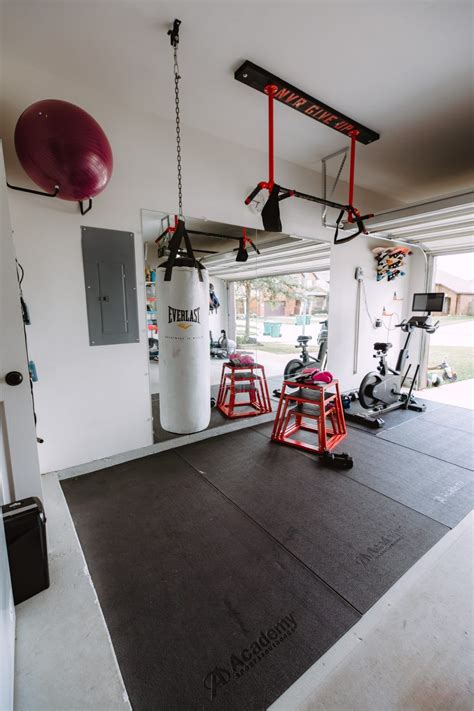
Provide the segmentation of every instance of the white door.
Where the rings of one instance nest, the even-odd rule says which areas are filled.
[[[11,227],[9,215],[2,146],[0,141],[0,504],[32,496],[42,497],[33,409],[28,372],[28,366]],[[8,711],[13,708],[13,678],[15,622],[3,524],[0,518],[0,709]],[[13,372],[21,373],[22,381],[16,385],[7,385],[6,375]],[[10,377],[11,383],[16,380]]]
[[[13,241],[8,207],[6,182],[2,150],[0,145],[0,419],[3,436],[0,446],[4,451],[0,455],[0,463],[4,457],[6,471],[2,472],[1,484],[4,501],[17,500],[31,496],[42,496],[33,407],[29,379],[24,330],[22,318]],[[15,385],[8,385],[6,379],[11,372],[20,372],[23,382]]]

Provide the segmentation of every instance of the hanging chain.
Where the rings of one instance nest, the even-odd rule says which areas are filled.
[[[174,53],[174,72],[175,94],[176,133],[176,144],[177,166],[178,190],[178,205],[179,217],[183,219],[182,190],[182,178],[181,155],[180,115],[179,92],[179,82],[181,78],[179,71],[178,58],[178,43],[177,41],[173,43]]]

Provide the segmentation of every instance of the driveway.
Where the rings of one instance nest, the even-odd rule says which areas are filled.
[[[436,332],[429,337],[431,345],[474,347],[474,319],[471,320],[448,324],[440,326]]]

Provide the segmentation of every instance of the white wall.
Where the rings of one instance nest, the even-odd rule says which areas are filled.
[[[25,347],[25,334],[20,301],[20,297],[11,222],[9,211],[2,145],[0,139],[0,422],[0,449],[4,449],[0,457],[0,468],[5,469],[0,474],[0,480],[6,502],[31,496],[42,497],[42,489],[37,448],[33,406],[29,379],[27,351]],[[5,375],[11,371],[19,371],[22,376],[22,382],[13,388],[5,383]]]
[[[340,381],[343,390],[357,388],[366,372],[376,369],[376,361],[373,357],[373,344],[378,341],[387,341],[393,343],[387,360],[394,368],[402,341],[407,336],[393,326],[411,314],[411,304],[413,288],[422,291],[424,259],[417,249],[406,259],[405,276],[389,282],[384,280],[376,282],[376,261],[371,250],[378,246],[387,246],[387,243],[373,238],[359,237],[344,245],[333,246],[331,250],[329,316],[328,367]],[[356,267],[362,267],[364,271],[364,279],[368,308],[373,321],[382,315],[383,307],[388,312],[396,312],[392,319],[392,328],[388,336],[387,329],[390,319],[385,316],[383,328],[373,328],[365,307],[363,292],[361,298],[358,362],[357,372],[353,373],[357,285],[355,274]],[[412,360],[419,353],[415,337],[411,349]],[[402,301],[394,301],[394,293]]]
[[[410,362],[412,365],[412,372],[419,361],[420,363],[420,369],[417,386],[423,389],[426,385],[426,367],[428,364],[425,358],[428,354],[429,342],[430,336],[420,329],[415,329],[410,344]],[[431,285],[427,285],[427,257],[421,250],[415,249],[411,258],[411,264],[409,288],[410,292],[409,307],[411,316],[412,295],[415,293],[423,293],[431,290]]]
[[[108,103],[103,96],[74,83],[74,76],[66,81],[7,56],[4,62],[2,97],[2,125],[9,182],[30,185],[16,160],[12,140],[15,122],[24,108],[40,98],[59,98],[79,104],[99,121],[109,138],[114,154],[114,172],[109,186],[94,202],[92,212],[81,218],[76,204],[9,191],[9,195],[17,254],[25,269],[24,293],[31,311],[32,325],[28,327],[30,354],[37,364],[40,379],[35,388],[39,435],[46,441],[39,447],[42,472],[67,467],[152,444],[152,435],[145,322],[143,251],[140,232],[140,208],[174,211],[176,204],[174,127],[172,123],[139,112],[132,113],[122,106]],[[80,237],[80,225],[86,225],[133,231],[136,236],[137,271],[141,341],[137,344],[90,347],[88,339]],[[184,208],[188,215],[256,227],[260,221],[243,203],[243,198],[268,169],[266,155],[212,137],[183,125],[182,129]],[[331,235],[320,228],[320,209],[313,204],[290,200],[285,202],[285,229],[296,234],[330,239]],[[278,160],[277,169],[281,182],[307,192],[320,192],[320,180],[318,174]],[[380,209],[391,206],[394,202],[358,190],[360,206]]]

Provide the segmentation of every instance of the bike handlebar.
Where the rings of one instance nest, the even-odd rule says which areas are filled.
[[[411,325],[415,328],[420,328],[427,331],[429,334],[434,333],[437,329],[439,325],[440,321],[439,320],[434,323],[427,323],[421,324],[419,323],[411,324],[404,318],[401,323],[395,325],[396,328],[399,327],[403,330],[409,330],[407,326]]]

